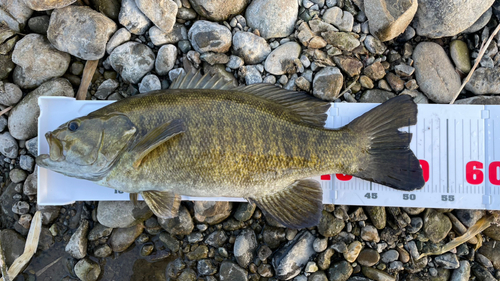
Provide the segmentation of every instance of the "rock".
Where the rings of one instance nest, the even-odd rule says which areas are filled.
[[[496,281],[497,279],[493,277],[493,276],[487,269],[480,265],[476,263],[473,263],[471,268],[473,273],[476,278],[477,276],[477,280],[486,281]]]
[[[484,230],[483,233],[485,235],[492,239],[499,241],[500,241],[500,226],[495,225],[491,225],[491,226]]]
[[[107,99],[107,97],[111,94],[119,87],[119,83],[116,80],[112,79],[107,79],[100,85],[99,86],[95,94],[93,95],[99,99]]]
[[[386,224],[386,212],[385,207],[381,207],[373,206],[374,207],[369,206],[365,206],[364,208],[370,219],[375,227],[376,228],[380,230],[385,228]]]
[[[460,88],[461,82],[459,77],[445,52],[442,47],[435,43],[429,42],[423,42],[418,44],[413,53],[414,64],[416,73],[415,72],[416,79],[421,90],[428,98],[437,103],[449,103]]]
[[[360,43],[357,38],[357,34],[349,32],[344,32],[329,31],[325,32],[322,32],[321,35],[326,41],[328,43],[344,51],[346,51],[350,52],[360,45]]]
[[[347,252],[343,253],[344,258],[349,262],[354,262],[357,258],[359,254],[363,247],[363,246],[360,241],[355,241],[348,245]]]
[[[193,269],[189,268],[183,271],[177,280],[182,281],[196,281],[197,275],[197,274]]]
[[[465,85],[465,89],[477,95],[490,94],[500,94],[500,67],[492,68],[479,67],[475,70],[470,79],[468,83]]]
[[[172,31],[168,33],[165,33],[155,26],[154,26],[149,29],[149,33],[150,39],[153,44],[157,46],[167,44],[174,44],[182,40],[187,40],[188,38],[186,27],[184,25],[175,23],[173,27]]]
[[[387,91],[376,89],[371,89],[373,90],[368,90],[364,92],[359,100],[361,102],[378,103],[382,103],[396,96],[394,93]]]
[[[21,32],[24,28],[28,19],[32,16],[33,10],[29,8],[26,4],[24,0],[14,0],[10,1],[0,1],[0,22],[4,23],[11,29],[17,32]]]
[[[212,201],[196,201],[194,207],[195,215],[195,219],[199,222],[203,223],[207,223],[211,225],[216,224],[221,222],[225,219],[230,216],[232,208],[232,202]]]
[[[201,53],[200,58],[203,62],[204,61],[213,66],[213,65],[220,64],[225,64],[229,62],[229,58],[227,55],[220,53],[207,52],[202,54]]]
[[[230,1],[218,0],[189,0],[193,9],[200,15],[212,21],[222,21],[227,20],[230,16],[240,14],[248,4],[251,1],[247,0],[234,0]]]
[[[4,79],[8,77],[11,71],[15,68],[15,64],[12,61],[10,53],[9,55],[0,55],[0,79]],[[1,14],[1,10],[0,8],[0,12]]]
[[[324,21],[335,26],[336,27],[341,31],[349,32],[352,31],[353,26],[354,22],[354,18],[352,14],[351,13],[347,11],[343,11],[341,8],[337,7],[334,7],[327,9],[325,13],[323,15],[323,21]]]
[[[45,16],[39,16],[30,18],[28,22],[28,25],[31,31],[42,35],[46,35],[47,33],[48,28],[50,20],[49,16],[43,15]]]
[[[340,68],[342,70],[347,73],[351,78],[360,74],[364,64],[357,59],[352,57],[342,56],[334,56],[334,61]]]
[[[485,212],[484,210],[473,210],[463,209],[459,209],[454,212],[457,218],[468,228],[472,227],[476,222],[484,216]]]
[[[87,258],[86,258],[77,262],[74,268],[75,275],[83,281],[93,281],[97,280],[101,272],[101,269],[98,263],[94,262],[94,261]]]
[[[28,155],[21,155],[19,161],[20,167],[24,170],[31,172],[33,171],[34,166],[35,162],[34,158]]]
[[[203,276],[207,276],[214,275],[216,272],[217,274],[217,269],[214,265],[211,259],[203,259],[197,262],[197,270],[199,275]]]
[[[91,241],[95,241],[104,237],[107,237],[112,234],[113,228],[105,226],[99,223],[97,223],[94,227],[89,233],[88,236],[88,240]]]
[[[100,223],[105,226],[113,228],[125,228],[136,225],[146,220],[152,216],[152,212],[144,201],[139,201],[136,206],[132,201],[99,201],[97,209],[97,218]]]
[[[468,74],[471,69],[471,64],[469,54],[469,50],[466,43],[464,41],[458,40],[453,40],[450,44],[450,55],[456,67],[460,72],[464,74]]]
[[[483,244],[481,248],[479,248],[478,252],[488,258],[492,263],[495,269],[499,270],[500,268],[500,252],[499,247],[496,247],[497,241],[488,241]]]
[[[470,264],[467,260],[463,260],[458,263],[460,264],[459,268],[454,270],[451,276],[451,277],[450,281],[468,281],[470,277]]]
[[[194,261],[203,259],[208,257],[208,247],[205,245],[201,245],[197,247],[192,251],[186,254],[186,257],[190,260]]]
[[[380,40],[370,35],[368,35],[365,40],[364,43],[365,46],[370,53],[381,55],[384,53],[387,48]]]
[[[500,105],[500,97],[498,96],[478,96],[469,98],[464,99],[456,100],[455,104],[469,104],[490,105]]]
[[[295,72],[295,61],[300,56],[301,48],[299,44],[294,42],[287,42],[274,50],[268,55],[264,65],[266,71],[274,75],[280,75]]]
[[[270,47],[266,40],[252,33],[248,32],[243,32],[239,31],[234,34],[233,39],[233,46],[234,54],[238,56],[242,57],[247,64],[256,64],[261,62],[268,56],[271,51]]]
[[[412,217],[411,220],[410,224],[407,228],[407,231],[410,233],[416,233],[421,229],[423,225],[423,221],[421,217]]]
[[[250,229],[245,229],[237,236],[234,245],[234,255],[238,263],[241,267],[245,268],[253,261],[254,257],[254,253],[258,245],[257,239],[254,231]]]
[[[112,20],[88,7],[74,6],[70,6],[61,9],[57,9],[52,13],[47,36],[52,45],[59,50],[70,54],[84,60],[97,60],[103,57],[105,53],[107,43],[109,38],[116,30],[116,25]]]
[[[237,56],[232,55],[229,57],[229,61],[226,66],[234,70],[239,69],[240,67],[244,65],[244,63],[243,59]]]
[[[120,45],[130,40],[131,36],[131,33],[125,28],[120,28],[113,34],[107,43],[106,48],[106,53],[111,54],[114,49],[115,48]]]
[[[177,217],[169,219],[158,218],[158,221],[162,227],[168,232],[173,235],[187,235],[191,233],[194,227],[194,225],[190,214],[185,206],[181,205],[179,209]]]
[[[4,131],[7,126],[8,122],[6,118],[4,117],[6,116],[0,116],[0,132]]]
[[[259,31],[261,36],[266,39],[286,37],[292,33],[294,29],[294,25],[298,15],[298,1],[276,0],[253,0],[246,10],[245,16],[248,26]]]
[[[262,77],[260,73],[254,65],[247,65],[249,66],[245,66],[241,67],[240,71],[245,80],[246,85],[249,85],[258,83],[262,83]]]
[[[9,132],[5,132],[1,134],[0,135],[0,153],[6,157],[13,159],[15,159],[18,155],[18,146],[17,141],[13,138]],[[18,177],[16,177],[12,180],[17,180]]]
[[[23,194],[28,195],[26,196],[36,195],[37,193],[37,173],[33,173],[29,175],[24,183],[23,188]]]
[[[188,32],[188,37],[191,44],[196,51],[200,53],[211,52],[224,53],[228,51],[231,45],[231,31],[226,27],[222,25],[204,20],[200,20],[195,22]]]
[[[393,249],[386,252],[384,252],[381,256],[381,261],[384,263],[389,263],[398,260],[399,256],[399,252],[396,250]]]
[[[318,232],[325,237],[332,237],[338,235],[342,230],[345,226],[345,224],[344,220],[340,219],[337,218],[330,213],[326,212],[327,211],[322,211],[322,218],[321,216],[320,222],[318,226]]]
[[[156,72],[160,75],[165,75],[174,67],[177,56],[177,49],[174,45],[168,44],[161,47],[158,52],[155,63],[155,68]]]
[[[112,254],[112,250],[110,246],[106,244],[104,244],[97,246],[94,250],[94,256],[98,257],[99,258],[104,258],[109,256]]]
[[[54,222],[57,217],[59,216],[61,207],[59,206],[45,206],[37,205],[37,210],[41,212],[42,222],[43,225],[48,225]]]
[[[205,240],[205,244],[217,248],[217,247],[221,247],[227,242],[228,238],[224,231],[220,230],[219,231],[211,232],[213,233],[209,234]]]
[[[178,6],[174,1],[168,0],[164,1],[158,0],[135,0],[135,2],[140,11],[160,29],[164,32],[167,33],[171,32],[176,21],[176,17],[178,10]]]
[[[118,228],[114,229],[110,237],[109,242],[111,247],[114,252],[122,252],[126,250],[129,246],[133,244],[135,239],[143,232],[144,227],[143,223],[142,223],[126,228]]]
[[[256,205],[242,202],[243,203],[239,203],[238,207],[234,215],[234,218],[239,221],[242,222],[248,221],[253,215],[255,211],[256,207]]]
[[[458,258],[455,254],[451,253],[445,253],[434,258],[434,262],[439,266],[446,269],[456,269],[460,267],[459,263]]]
[[[286,280],[290,279],[298,275],[307,262],[315,253],[313,248],[313,244],[315,237],[308,230],[303,230],[291,241],[279,248],[273,256],[272,263],[275,273],[275,277],[279,279]]]
[[[462,32],[465,33],[473,33],[478,31],[482,29],[489,21],[493,13],[492,10],[491,6],[490,8],[479,17],[480,18],[476,20],[473,25],[472,25]]]
[[[373,266],[378,263],[380,259],[380,255],[379,254],[376,250],[370,249],[363,249],[359,254],[356,260],[360,265],[365,266],[369,266],[369,267]]]
[[[121,1],[117,0],[93,0],[94,6],[97,11],[102,13],[111,19],[116,22],[118,22],[121,5]]]
[[[316,74],[313,81],[313,95],[319,98],[324,100],[333,101],[337,99],[343,84],[343,76],[339,69],[335,67],[325,67]]]
[[[364,0],[364,11],[368,20],[370,31],[370,33],[383,42],[388,41],[398,36],[405,31],[412,20],[417,10],[418,4],[416,0],[395,1],[385,0]]]
[[[43,96],[61,96],[74,97],[73,87],[71,85],[68,80],[61,78],[57,78],[44,83],[34,90],[26,95],[10,112],[8,123],[9,131],[13,137],[20,140],[24,140],[32,138],[37,135],[37,124],[40,111],[38,104],[38,97]]]
[[[109,57],[110,63],[114,70],[118,72],[127,83],[138,83],[145,74],[152,70],[154,66],[155,56],[151,49],[145,45],[135,42],[128,42],[115,48]]]
[[[22,88],[33,88],[51,79],[52,78],[61,76],[65,73],[69,66],[70,59],[70,55],[62,52],[54,48],[44,36],[37,34],[27,34],[23,39],[19,40],[14,48],[12,55],[12,60],[17,66],[14,71],[13,79],[15,84],[16,84]]]
[[[159,236],[160,241],[162,241],[166,246],[169,249],[174,253],[180,250],[180,244],[179,242],[176,238],[169,234],[165,232],[162,232]]]
[[[27,202],[23,201],[18,201],[13,205],[12,210],[15,214],[20,214],[18,215],[26,214],[29,212],[30,206]]]
[[[9,172],[9,176],[10,180],[14,183],[20,183],[26,179],[28,175],[27,174],[26,172],[20,169],[13,169]],[[17,146],[17,141],[16,144]],[[9,158],[11,158],[10,156]]]
[[[385,69],[383,66],[380,62],[376,62],[364,68],[364,74],[368,76],[371,79],[375,81],[382,79],[385,75]]]
[[[149,29],[151,22],[139,9],[136,4],[134,0],[121,0],[121,7],[119,15],[119,23],[124,26],[133,34],[140,35],[145,33]]]
[[[418,2],[418,9],[416,14],[414,27],[416,27],[417,35],[433,38],[437,38],[453,36],[463,31],[472,25],[476,20],[480,18],[487,9],[493,4],[494,0],[457,1],[451,0],[423,0]],[[460,17],[456,17],[459,13]]]
[[[374,226],[370,225],[367,225],[361,229],[361,235],[360,233],[361,238],[365,241],[378,243],[380,240],[379,235],[377,230]]]
[[[444,239],[448,233],[451,229],[452,225],[450,220],[447,216],[440,212],[438,212],[433,209],[427,209],[424,218],[424,233],[433,243],[437,243]]]
[[[340,262],[334,264],[328,271],[328,276],[329,280],[344,281],[346,281],[350,277],[353,272],[353,268],[352,267],[348,262],[344,261],[340,261]]]
[[[223,281],[244,281],[248,280],[248,272],[233,262],[225,261],[221,264],[219,272],[220,280]]]
[[[7,106],[12,106],[18,103],[20,99],[21,99],[23,94],[20,88],[16,84],[5,82],[7,83],[4,83],[0,81],[0,104]]]
[[[5,260],[7,266],[11,266],[15,259],[21,256],[24,251],[25,243],[26,243],[25,239],[19,234],[15,231],[10,229],[5,229],[0,231],[0,238],[2,242],[2,248],[4,252]]]
[[[383,271],[371,267],[363,266],[362,269],[362,274],[368,278],[379,281],[395,281],[396,279],[392,276]]]
[[[25,145],[29,153],[30,153],[35,156],[38,155],[38,138],[36,137],[31,139],[30,139],[25,142]]]
[[[48,10],[59,9],[70,5],[77,1],[75,0],[25,0],[24,2],[30,9],[38,11],[44,11]]]
[[[161,84],[160,80],[156,75],[152,74],[147,74],[149,75],[144,76],[140,84],[139,85],[139,92],[142,93],[146,93],[151,91],[160,90],[161,88]]]
[[[86,220],[82,220],[79,227],[71,237],[68,243],[65,248],[66,252],[76,259],[81,259],[85,257],[87,253],[87,235],[89,228],[89,222]]]

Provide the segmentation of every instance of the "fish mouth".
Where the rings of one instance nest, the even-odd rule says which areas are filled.
[[[49,132],[45,134],[46,139],[49,145],[49,156],[50,160],[56,162],[60,162],[65,160],[65,157],[63,151],[63,146],[62,142],[58,139],[50,132]]]

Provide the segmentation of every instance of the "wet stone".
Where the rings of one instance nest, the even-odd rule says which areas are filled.
[[[119,84],[116,80],[112,79],[108,79],[99,85],[99,86],[95,94],[94,95],[99,99],[105,99],[118,88]]]
[[[88,235],[88,240],[91,241],[95,241],[101,238],[110,236],[113,230],[113,228],[105,226],[99,223],[97,223],[92,230],[91,229]]]
[[[456,269],[460,267],[458,259],[456,255],[452,253],[445,253],[447,254],[440,255],[435,257],[434,260],[436,264],[443,268],[448,269]]]
[[[244,222],[250,219],[254,213],[256,207],[257,206],[252,204],[246,203],[239,203],[238,207],[234,215],[234,218],[239,221]]]
[[[424,210],[425,212],[425,208],[402,208],[407,214],[412,215],[418,215],[422,213]]]
[[[343,254],[345,259],[349,262],[354,262],[357,258],[363,247],[363,246],[360,241],[355,241],[348,245],[347,252]]]
[[[334,250],[330,248],[327,249],[319,254],[317,260],[317,264],[319,269],[322,270],[327,270],[330,266],[331,261],[330,259],[333,255],[334,254]]]
[[[345,222],[341,219],[336,218],[336,217],[329,213],[325,211],[322,212],[322,217],[318,226],[318,232],[325,237],[331,237],[335,236],[342,231],[342,230],[345,226]]]
[[[19,183],[23,181],[27,178],[28,174],[23,170],[19,169],[12,169],[9,173],[9,177],[13,183]]]
[[[189,243],[192,244],[197,243],[203,240],[203,234],[199,232],[196,232],[189,234],[187,237]]]
[[[71,237],[70,240],[66,246],[65,251],[69,253],[73,257],[77,259],[81,259],[85,257],[87,253],[87,235],[89,228],[89,222],[86,220],[82,220],[79,227]]]
[[[203,259],[197,262],[197,268],[198,274],[200,274],[201,276],[214,275],[216,272],[217,274],[217,269],[213,263],[210,259]]]
[[[97,280],[101,272],[101,268],[100,268],[99,264],[87,258],[85,258],[76,263],[74,270],[75,273],[78,278],[83,281],[93,281]]]
[[[368,207],[364,207],[365,211],[375,227],[376,228],[380,230],[385,228],[386,222],[386,212],[385,207],[381,207],[373,206],[374,207],[366,206]]]
[[[219,272],[220,280],[223,281],[244,281],[248,280],[248,272],[236,264],[228,261],[225,261],[221,264]]]
[[[473,210],[463,209],[459,209],[454,212],[457,218],[468,228],[472,227],[476,222],[484,216],[484,210]]]
[[[473,275],[477,277],[478,280],[485,281],[493,281],[497,280],[497,279],[493,277],[493,276],[487,269],[480,265],[476,263],[473,263],[471,268],[472,270]]]
[[[398,260],[399,256],[399,252],[393,249],[382,253],[381,257],[381,261],[384,263],[389,263]]]
[[[380,237],[379,236],[378,231],[374,226],[370,225],[366,225],[366,226],[362,228],[360,237],[365,241],[373,242],[377,243],[380,241]]]
[[[328,271],[328,276],[329,280],[333,280],[344,281],[348,280],[352,273],[353,273],[353,269],[351,265],[347,262],[345,261],[340,261],[342,262],[335,263]]]
[[[460,264],[459,268],[454,270],[451,276],[451,277],[450,281],[468,281],[470,277],[470,273],[471,269],[469,261],[463,260],[458,264]]]
[[[457,69],[461,72],[465,74],[469,73],[471,69],[471,63],[470,59],[469,50],[466,43],[464,41],[458,40],[453,40],[450,44],[450,55]]]
[[[241,234],[237,236],[234,245],[234,255],[238,264],[245,269],[254,258],[254,253],[258,245],[257,239],[253,230],[245,229],[247,230],[243,230]]]
[[[272,250],[266,245],[262,245],[259,249],[257,253],[258,258],[262,261],[264,261],[269,257],[271,256],[272,252]]]
[[[159,236],[160,241],[162,241],[166,246],[169,249],[173,252],[175,253],[175,252],[179,251],[180,247],[180,242],[173,236],[165,232],[162,232]]]
[[[114,229],[111,235],[109,240],[111,247],[114,252],[121,252],[125,251],[128,247],[132,245],[137,237],[143,232],[144,227],[145,226],[141,223],[134,226],[126,228],[120,228]]]
[[[220,247],[224,245],[228,239],[228,238],[224,231],[219,231],[221,230],[217,231],[216,231],[208,235],[209,236],[205,239],[205,243],[213,247]]]
[[[319,252],[323,252],[327,248],[328,244],[328,239],[325,238],[325,239],[316,238],[314,241],[313,246],[314,250],[319,253]]]
[[[14,212],[16,214],[20,214],[20,215],[28,213],[30,208],[29,203],[28,203],[24,201],[17,201],[12,207],[12,212]]]
[[[378,263],[380,259],[380,255],[379,254],[376,250],[370,249],[363,249],[360,253],[356,260],[360,265],[367,266],[373,266]]]
[[[427,210],[424,216],[424,232],[426,235],[432,242],[437,243],[445,238],[448,233],[451,229],[452,225],[450,219],[445,215],[432,209],[427,209]]]
[[[168,232],[173,235],[187,235],[191,233],[194,227],[193,221],[189,212],[185,206],[181,205],[178,212],[177,217],[169,219],[165,219],[159,218],[158,219],[159,224]]]
[[[208,257],[208,247],[204,245],[200,245],[193,251],[186,254],[186,257],[190,260],[194,261],[203,259]]]
[[[308,231],[302,231],[291,241],[282,246],[273,256],[272,263],[277,278],[282,279],[289,279],[299,274],[301,270],[307,262],[315,253],[313,246],[314,236]]]
[[[421,229],[423,225],[423,221],[421,217],[412,217],[411,220],[410,225],[406,228],[409,233],[416,233]]]

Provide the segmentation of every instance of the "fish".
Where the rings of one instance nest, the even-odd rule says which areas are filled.
[[[45,135],[50,153],[37,156],[36,162],[39,166],[71,177],[88,180],[103,186],[131,194],[131,199],[136,199],[139,193],[155,215],[161,218],[172,218],[177,214],[182,195],[204,197],[238,197],[243,198],[286,227],[294,229],[315,226],[320,222],[322,207],[322,189],[319,182],[309,178],[325,174],[346,174],[405,191],[420,189],[425,184],[420,163],[409,147],[412,134],[398,130],[417,123],[417,106],[409,95],[400,95],[381,104],[339,129],[328,129],[324,127],[331,104],[304,92],[286,90],[271,84],[256,84],[237,87],[217,76],[192,71],[176,79],[168,89],[132,96],[65,123]]]

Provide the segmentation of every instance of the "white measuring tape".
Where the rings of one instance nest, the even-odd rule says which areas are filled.
[[[410,147],[420,160],[426,182],[425,186],[420,190],[411,192],[404,192],[349,176],[343,175],[325,175],[314,178],[321,182],[324,191],[323,200],[325,204],[450,208],[475,209],[500,209],[500,106],[480,105],[418,105],[417,125],[401,129],[413,133]],[[71,178],[39,167],[38,186],[38,205],[59,205],[68,204],[78,201],[129,200],[129,196],[112,189],[100,186],[88,181]],[[46,154],[49,150],[44,135],[48,131],[53,130],[64,122],[89,113],[111,103],[110,101],[77,101],[73,98],[59,97],[39,97],[39,103],[41,111],[38,130],[39,154]],[[340,128],[370,109],[374,108],[378,104],[354,103],[336,103],[329,109],[326,128]],[[226,198],[220,197],[198,198],[183,196],[183,200],[232,201],[246,201],[241,198]]]

